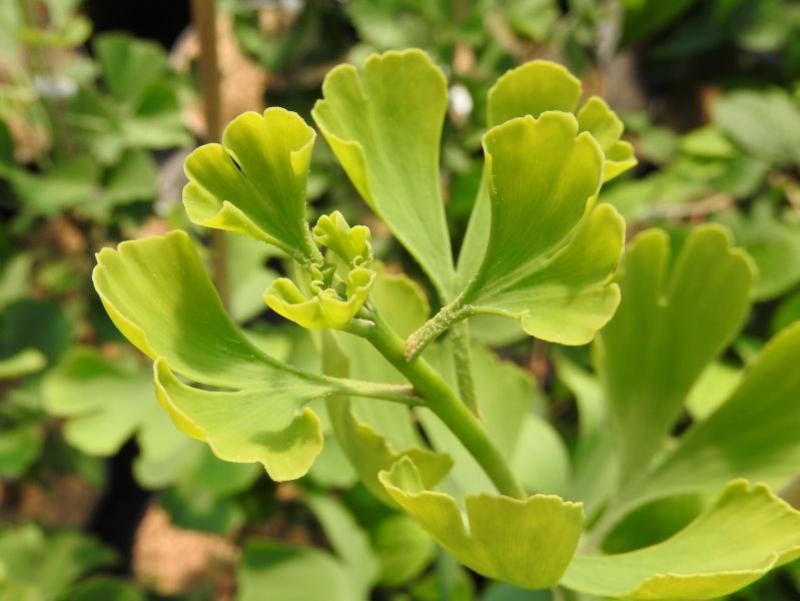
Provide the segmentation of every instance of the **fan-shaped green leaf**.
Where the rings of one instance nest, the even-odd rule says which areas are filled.
[[[577,545],[581,530],[583,515],[581,505],[567,502],[555,496],[535,495],[524,501],[502,496],[479,495],[466,498],[466,523],[454,499],[448,495],[424,489],[417,470],[410,458],[404,458],[387,471],[381,473],[380,479],[393,499],[421,523],[447,551],[465,565],[481,574],[527,588],[547,588],[556,584],[567,567]]]
[[[359,193],[424,269],[443,296],[449,296],[453,285],[453,264],[439,180],[439,147],[447,100],[446,82],[442,73],[421,50],[394,51],[368,57],[362,75],[351,65],[341,65],[329,72],[323,85],[323,100],[319,100],[312,111],[314,119]]]
[[[548,61],[535,60],[510,70],[499,78],[488,94],[487,113],[488,127],[494,127],[512,119],[529,115],[538,118],[543,112],[550,111],[575,112],[582,92],[581,82],[562,66]],[[622,123],[605,102],[592,96],[577,114],[580,131],[588,131],[597,139],[605,154],[603,165],[603,181],[608,181],[631,168],[636,164],[631,145],[620,140],[623,129]],[[473,278],[484,255],[489,236],[489,228],[485,226],[491,219],[491,209],[485,170],[484,175],[472,213],[463,245],[459,255],[458,268],[459,283],[465,284]]]
[[[784,486],[797,472],[797,466],[800,461],[800,440],[797,435],[800,427],[800,409],[797,402],[800,397],[800,374],[796,368],[800,359],[800,324],[794,324],[773,338],[753,362],[746,367],[738,385],[717,410],[691,428],[681,440],[637,487],[636,498],[649,499],[689,492],[701,492],[712,490],[733,477],[741,477],[765,482],[774,487]]]
[[[191,220],[203,226],[228,230],[249,235],[275,245],[303,263],[313,260],[318,254],[310,236],[305,218],[306,185],[315,132],[295,113],[275,107],[266,110],[263,115],[248,111],[234,119],[225,129],[221,144],[207,144],[195,150],[186,160],[185,169],[189,182],[183,190],[184,205]]]
[[[574,112],[578,105],[582,91],[581,82],[561,65],[549,61],[535,60],[510,70],[500,77],[489,91],[487,99],[487,115],[489,127],[493,127],[515,118],[527,115],[538,117],[542,112],[549,111]]]
[[[93,276],[96,288],[111,318],[129,340],[149,356],[157,360],[155,365],[158,397],[179,429],[192,437],[208,442],[219,457],[235,462],[261,462],[276,480],[302,476],[321,449],[321,433],[316,416],[303,405],[338,388],[326,380],[293,369],[264,354],[248,340],[225,313],[188,236],[182,232],[173,232],[165,236],[120,244],[118,250],[104,249],[98,256],[98,263]],[[207,387],[224,388],[218,391],[196,388],[178,381],[173,371]]]
[[[104,359],[99,353],[88,347],[76,348],[52,371],[45,378],[41,389],[45,408],[53,415],[69,418],[64,427],[64,434],[67,441],[87,454],[107,456],[116,453],[133,434],[143,428],[161,413],[152,390],[152,376],[146,371],[128,369]]]
[[[754,202],[749,215],[738,211],[727,211],[717,216],[717,221],[731,229],[734,239],[753,259],[757,267],[757,277],[752,290],[753,300],[763,301],[778,297],[793,289],[800,281],[800,227],[790,222],[779,219],[774,214],[774,209],[768,201]]]
[[[173,231],[165,236],[121,243],[117,250],[103,249],[97,256],[98,262],[93,274],[95,288],[112,320],[129,341],[151,358],[164,357],[173,371],[206,385],[236,388],[245,382],[260,383],[267,381],[284,367],[250,343],[225,312],[188,235],[180,231]]]
[[[800,515],[784,502],[773,496],[764,485],[752,485],[740,480],[731,483],[711,507],[687,527],[663,543],[632,552],[606,556],[576,555],[562,581],[564,586],[597,596],[641,600],[691,601],[721,597],[736,591],[759,578],[772,568],[787,563],[800,556]]]
[[[305,472],[322,447],[319,419],[305,406],[308,402],[335,392],[372,396],[375,391],[370,384],[366,393],[358,384],[313,375],[288,366],[268,356],[250,342],[227,315],[188,236],[178,230],[165,236],[122,243],[117,250],[105,249],[98,254],[98,263],[93,275],[96,290],[114,323],[133,344],[155,360],[156,390],[160,401],[179,429],[190,436],[209,443],[219,457],[234,462],[261,462],[275,479],[297,478]],[[173,372],[199,383],[202,387],[193,387],[178,380]]]
[[[427,567],[434,555],[435,545],[431,538],[418,522],[404,514],[394,514],[379,522],[371,532],[372,543],[382,567],[380,583],[385,586],[394,587],[403,585],[417,577]]]
[[[714,119],[717,125],[740,146],[753,155],[767,160],[776,165],[800,164],[800,153],[797,148],[800,143],[800,109],[792,98],[784,90],[772,90],[764,92],[742,90],[731,93],[719,99],[714,108]]]
[[[492,213],[490,236],[481,267],[462,295],[454,302],[451,311],[455,317],[481,313],[493,313],[519,319],[528,335],[565,344],[585,344],[610,319],[619,301],[619,289],[610,281],[622,251],[624,222],[610,205],[592,206],[600,186],[602,154],[595,140],[588,133],[577,135],[577,123],[572,114],[549,112],[536,119],[530,116],[513,120],[491,130],[484,138]]]
[[[168,67],[168,57],[163,48],[154,42],[138,39],[126,34],[118,33],[107,33],[97,37],[93,47],[104,74],[105,82],[114,98],[120,102],[135,102],[145,89],[159,80]]]
[[[669,239],[663,231],[653,230],[640,234],[628,250],[621,273],[622,302],[619,309],[600,337],[600,370],[604,378],[606,398],[620,456],[622,477],[630,480],[650,462],[679,416],[692,386],[710,361],[720,353],[738,331],[747,315],[752,274],[749,258],[742,252],[732,248],[729,234],[718,226],[703,226],[692,231],[677,256],[670,258]]]

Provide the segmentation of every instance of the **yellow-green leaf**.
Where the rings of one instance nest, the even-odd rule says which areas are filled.
[[[680,415],[691,387],[709,363],[724,349],[741,327],[749,308],[749,291],[752,280],[750,262],[744,253],[731,247],[730,235],[720,226],[705,226],[694,229],[675,258],[670,258],[669,239],[663,231],[653,230],[640,234],[628,249],[621,272],[622,303],[615,316],[601,334],[599,361],[616,444],[620,457],[620,474],[623,480],[631,480],[645,468],[662,446],[666,436]]]
[[[738,385],[715,411],[688,431],[681,440],[637,487],[637,498],[649,499],[690,492],[705,492],[733,478],[741,477],[765,482],[774,487],[783,487],[796,475],[800,454],[800,409],[797,402],[800,394],[800,323],[796,323],[774,337],[742,374]]]
[[[583,516],[581,505],[564,501],[557,496],[535,495],[525,501],[485,494],[466,497],[466,522],[454,499],[446,494],[425,490],[416,467],[410,459],[404,458],[387,471],[380,473],[380,480],[395,501],[422,524],[444,548],[464,565],[487,577],[499,579],[521,587],[534,589],[554,586],[562,576],[576,548],[581,531]]]
[[[487,121],[490,128],[515,118],[530,115],[537,119],[545,111],[561,111],[575,114],[582,92],[581,82],[562,66],[548,61],[535,60],[510,70],[500,77],[488,93],[487,106]],[[631,144],[620,140],[623,129],[622,123],[604,101],[597,97],[591,97],[577,114],[580,131],[588,131],[597,139],[604,153],[603,170],[603,181],[606,182],[636,165]],[[460,283],[465,284],[474,276],[484,255],[489,235],[486,225],[491,219],[489,191],[484,170],[483,178],[458,260],[458,278]]]
[[[183,202],[190,220],[201,225],[246,234],[277,246],[303,263],[317,256],[305,219],[306,185],[315,132],[295,113],[274,107],[266,110],[263,115],[253,112],[244,113],[233,120],[224,131],[221,143],[206,144],[197,149],[186,159],[185,172],[190,181],[183,190]]]
[[[444,297],[453,286],[454,269],[439,179],[439,147],[447,100],[446,81],[442,73],[424,52],[417,50],[388,52],[368,57],[361,75],[352,65],[340,65],[329,72],[323,84],[323,99],[316,103],[312,115],[358,192],[420,264]]]
[[[96,288],[111,318],[127,338],[155,361],[156,389],[159,399],[179,429],[188,435],[208,443],[219,457],[234,462],[260,462],[274,479],[297,478],[305,473],[323,445],[317,417],[304,405],[337,389],[327,380],[290,368],[265,354],[249,341],[225,312],[189,237],[184,232],[173,232],[164,236],[122,243],[117,250],[105,249],[98,254],[98,263],[93,276]],[[173,372],[201,385],[194,387],[179,381]]]
[[[732,593],[755,581],[771,569],[789,562],[800,556],[800,515],[786,503],[772,495],[765,485],[749,485],[745,480],[731,482],[711,507],[685,528],[665,542],[636,551],[614,555],[576,555],[562,582],[564,586],[595,596],[638,600],[691,601],[721,597]]]
[[[330,391],[325,387],[300,380],[289,375],[274,378],[262,385],[254,385],[235,391],[208,391],[181,383],[170,370],[165,360],[159,358],[154,365],[157,399],[172,417],[176,425],[186,434],[209,444],[216,455],[224,460],[239,463],[261,463],[273,480],[280,481],[296,479],[306,474],[317,455],[321,452],[323,441],[319,420],[315,413],[303,406]]]
[[[456,304],[456,310],[466,314],[493,313],[519,319],[528,335],[564,344],[585,344],[611,318],[619,301],[619,290],[611,280],[621,253],[624,235],[624,222],[612,207],[605,205],[593,206],[601,182],[602,154],[596,141],[588,133],[579,134],[575,116],[558,112],[547,112],[537,119],[529,116],[512,120],[491,130],[484,138],[492,213],[489,239],[481,267]]]
[[[264,301],[272,309],[284,317],[308,329],[342,329],[349,323],[367,299],[375,278],[374,272],[364,268],[357,268],[350,271],[348,275],[344,294],[347,298],[343,298],[332,288],[327,288],[308,298],[304,295],[292,281],[287,278],[279,278],[272,283],[264,295]]]

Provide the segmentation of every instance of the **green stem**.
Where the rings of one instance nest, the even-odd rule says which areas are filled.
[[[501,494],[520,499],[526,499],[526,494],[518,483],[497,449],[488,437],[480,421],[467,409],[440,375],[423,359],[419,358],[407,361],[405,355],[405,341],[396,334],[378,315],[373,315],[373,323],[368,324],[360,320],[351,331],[364,337],[389,361],[403,374],[425,400],[428,408],[435,413],[460,441],[476,460]]]
[[[452,345],[452,352],[459,392],[465,404],[473,414],[480,418],[480,410],[477,401],[477,397],[472,369],[472,360],[468,325],[465,320],[453,326],[450,332],[450,338]]]
[[[334,384],[338,394],[342,394],[364,398],[369,398],[399,403],[412,407],[425,406],[424,400],[414,394],[413,387],[405,385],[383,384],[343,378],[330,377],[326,376],[324,382]]]
[[[437,314],[409,336],[405,346],[404,355],[405,359],[410,362],[417,358],[428,345],[446,331],[454,324],[470,315],[472,308],[462,304],[463,293],[440,309]]]

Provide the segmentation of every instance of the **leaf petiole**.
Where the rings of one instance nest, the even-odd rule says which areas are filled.
[[[387,325],[377,312],[371,312],[372,322],[369,326],[362,319],[357,326],[350,329],[351,333],[363,336],[399,371],[403,374],[414,387],[420,396],[426,401],[425,405],[439,417],[476,460],[501,494],[520,499],[526,499],[527,495],[519,484],[498,450],[488,437],[481,423],[461,401],[438,372],[433,369],[425,360],[419,357],[408,361],[405,356],[406,342]]]
[[[463,293],[440,309],[437,314],[409,336],[405,345],[404,354],[406,361],[410,362],[417,358],[424,349],[452,326],[458,322],[472,315],[474,309],[470,306],[462,304]]]

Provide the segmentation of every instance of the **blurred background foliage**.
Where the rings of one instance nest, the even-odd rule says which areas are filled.
[[[278,601],[297,599],[423,601],[541,601],[560,598],[561,592],[526,592],[474,577],[441,552],[415,522],[376,501],[360,484],[338,448],[330,443],[309,476],[296,483],[274,485],[257,466],[220,463],[205,446],[181,436],[154,400],[149,370],[108,321],[89,282],[95,252],[105,246],[179,227],[204,235],[187,222],[179,205],[183,158],[206,134],[199,85],[199,46],[188,2],[73,0],[5,0],[0,3],[0,490],[0,601],[133,601],[151,599]],[[628,219],[630,236],[650,224],[667,227],[677,242],[693,223],[724,223],[759,266],[754,309],[744,334],[704,378],[719,389],[729,385],[767,337],[800,317],[800,4],[792,0],[217,0],[217,27],[223,123],[241,112],[279,104],[307,118],[326,72],[341,61],[359,62],[371,52],[414,46],[425,49],[446,72],[452,87],[442,151],[447,210],[455,241],[462,238],[480,180],[486,91],[504,71],[530,59],[544,58],[563,63],[581,77],[586,95],[601,94],[622,117],[641,164],[605,188],[601,199],[614,204]],[[589,363],[587,349],[555,350],[493,326],[475,330],[507,360],[521,400],[549,416],[568,443],[576,437],[575,375],[569,366]],[[228,238],[231,313],[271,354],[311,368],[318,359],[309,339],[265,312],[260,293],[285,267],[283,258],[245,237]],[[372,226],[376,252],[390,270],[420,275],[417,267],[364,207],[321,138],[313,158],[309,194],[318,211],[341,210],[349,221]],[[606,543],[609,551],[663,539],[697,512],[690,500],[649,507],[622,524]],[[549,430],[531,437],[547,460],[533,477],[534,487],[556,493],[566,480],[574,448],[565,448]],[[791,566],[737,595],[736,599],[797,599],[800,595],[800,567]]]

